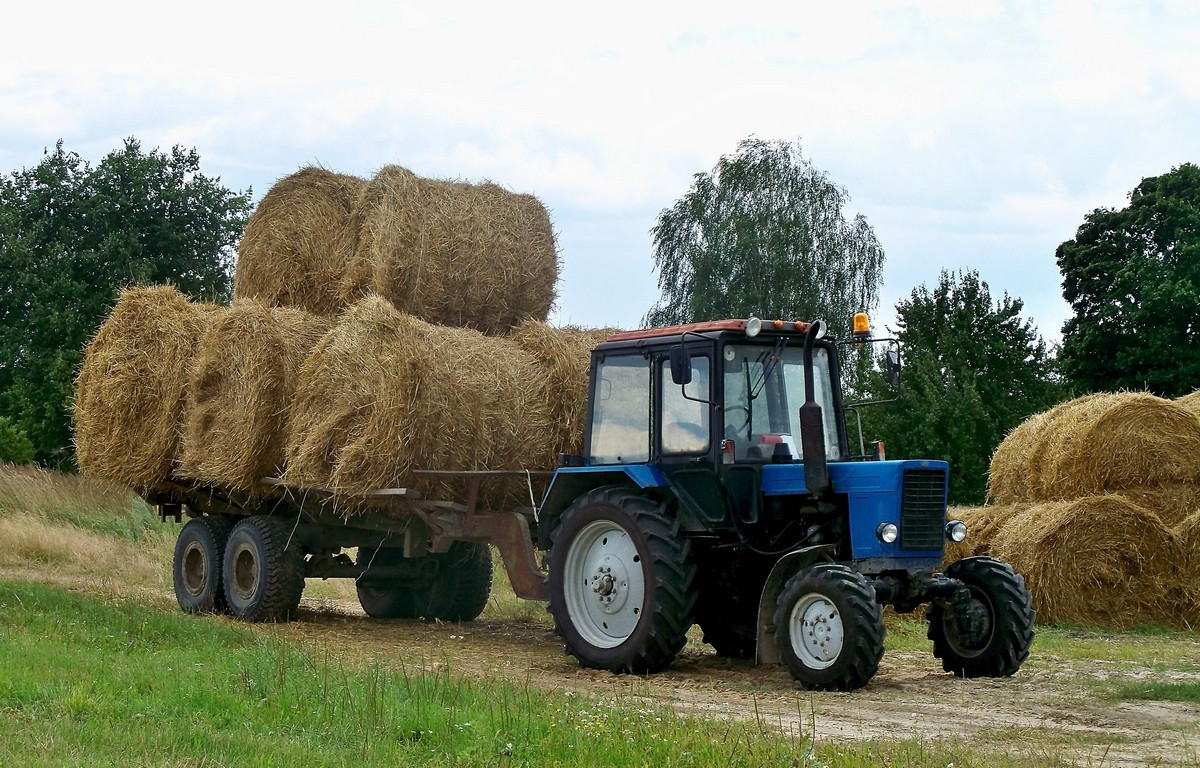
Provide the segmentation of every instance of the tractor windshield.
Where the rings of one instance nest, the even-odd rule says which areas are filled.
[[[794,458],[802,458],[799,418],[799,407],[805,402],[803,352],[802,346],[730,344],[723,348],[723,371],[725,438],[734,441],[735,459],[772,458],[777,443],[784,443]],[[818,347],[813,352],[814,378],[814,398],[823,411],[826,453],[830,460],[842,458],[831,380],[828,350]]]

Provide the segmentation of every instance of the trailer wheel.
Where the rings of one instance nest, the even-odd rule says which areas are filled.
[[[304,587],[304,557],[298,545],[288,540],[291,529],[279,519],[263,516],[251,516],[241,520],[233,527],[226,545],[224,557],[224,592],[230,611],[235,617],[246,621],[263,622],[288,620],[294,616]]]
[[[624,488],[600,488],[581,497],[565,510],[551,534],[549,569],[549,610],[568,651],[585,667],[642,674],[660,671],[669,665],[686,642],[686,634],[693,621],[695,567],[690,558],[690,544],[680,533],[678,523],[664,512],[659,505]]]
[[[1022,578],[1009,565],[989,557],[968,557],[949,566],[945,572],[947,576],[962,581],[970,592],[971,600],[952,607],[933,602],[927,609],[929,639],[933,641],[935,657],[941,659],[944,670],[963,678],[1012,676],[1028,656],[1033,639],[1035,614],[1031,598]],[[959,612],[974,614],[963,618],[975,626],[965,631],[960,627]]]
[[[490,594],[493,574],[493,564],[490,550],[486,544],[459,541],[452,544],[448,553],[425,556],[433,567],[429,576],[421,580],[402,580],[383,582],[360,579],[356,586],[360,604],[368,615],[374,618],[418,618],[457,622],[474,620],[483,612]],[[403,554],[395,549],[360,550],[360,565],[370,563],[382,566],[399,565],[405,561]]]
[[[234,522],[230,518],[206,516],[191,519],[181,529],[175,548],[173,562],[173,582],[178,603],[185,613],[221,613],[227,610],[222,579],[224,548]]]
[[[795,680],[807,690],[847,691],[863,687],[876,673],[884,651],[883,643],[886,631],[882,619],[882,607],[876,602],[874,588],[863,575],[841,565],[823,564],[801,570],[789,579],[778,599],[775,617],[775,637],[784,663]]]
[[[369,568],[373,566],[388,567],[399,565],[405,561],[404,553],[394,548],[371,549],[359,548],[357,565],[368,568],[368,572],[356,580],[356,590],[359,602],[365,613],[372,618],[389,619],[413,619],[419,615],[412,583],[404,580],[394,581],[380,581],[369,579]]]
[[[472,621],[480,615],[486,606],[490,593],[493,575],[493,563],[490,549],[487,544],[455,541],[447,553],[437,555],[438,567],[436,577],[426,583],[419,592],[422,605],[419,614],[425,619],[457,622]]]

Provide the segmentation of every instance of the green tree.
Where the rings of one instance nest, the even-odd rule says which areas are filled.
[[[1073,239],[1060,245],[1055,256],[1063,276],[1063,295],[1075,313],[1063,326],[1063,343],[1059,358],[1065,376],[1086,392],[1141,388],[1171,398],[1200,388],[1200,168],[1188,162],[1163,175],[1144,179],[1130,194],[1130,206],[1119,210],[1099,208],[1088,214]]]
[[[12,426],[10,420],[4,417],[0,417],[0,462],[6,462],[12,464],[26,464],[33,461],[34,451],[32,444],[23,432]]]
[[[652,232],[661,298],[642,320],[651,326],[755,315],[766,318],[827,321],[834,335],[845,336],[853,312],[861,308],[870,311],[876,307],[885,253],[862,215],[847,220],[842,212],[850,200],[845,189],[833,183],[803,156],[800,145],[749,138],[740,143],[734,156],[723,156],[711,173],[696,173],[690,190],[670,208],[662,211]]]
[[[5,274],[0,293],[0,414],[31,439],[39,463],[71,464],[72,459],[69,412],[74,380],[86,344],[114,304],[120,287],[169,282],[196,298],[228,300],[234,247],[250,211],[249,193],[233,193],[199,171],[199,156],[194,150],[142,151],[138,140],[130,138],[93,168],[76,153],[65,151],[61,141],[36,166],[0,179],[0,260]]]
[[[903,382],[897,403],[864,408],[863,416],[871,435],[885,440],[890,458],[936,458],[951,462],[950,498],[953,503],[972,504],[984,501],[990,457],[1005,434],[1031,415],[1057,402],[1063,395],[1048,348],[1030,320],[1020,317],[1024,302],[1007,294],[994,301],[987,285],[974,270],[954,274],[943,270],[933,291],[922,284],[896,306],[898,333],[904,356]],[[887,396],[881,372],[871,379],[876,397]]]

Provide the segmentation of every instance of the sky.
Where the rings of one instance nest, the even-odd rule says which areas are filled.
[[[539,198],[551,212],[563,264],[553,323],[634,328],[658,297],[651,231],[660,212],[688,191],[694,174],[709,171],[745,137],[799,142],[807,159],[850,194],[846,216],[865,215],[887,254],[876,329],[893,323],[893,306],[920,285],[935,286],[941,270],[977,270],[995,297],[1018,296],[1042,335],[1053,344],[1071,310],[1063,301],[1054,252],[1097,207],[1123,207],[1140,180],[1200,159],[1200,4],[1193,2],[1004,2],[941,0],[918,2],[611,2],[599,7],[557,2],[488,3],[466,0],[415,3],[348,0],[330,4],[211,0],[206,3],[18,1],[0,9],[0,172],[32,167],[57,140],[94,164],[132,135],[148,150],[179,145],[199,151],[202,171],[259,200],[276,180],[310,164],[369,178],[381,165],[400,164],[425,177],[492,181]]]

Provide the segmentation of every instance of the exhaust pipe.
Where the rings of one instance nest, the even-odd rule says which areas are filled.
[[[813,349],[815,340],[823,328],[819,320],[811,323],[805,339],[803,357],[805,392],[805,403],[800,407],[799,415],[806,487],[809,493],[814,496],[821,496],[831,488],[826,454],[823,415],[821,407],[815,400],[814,389]]]

